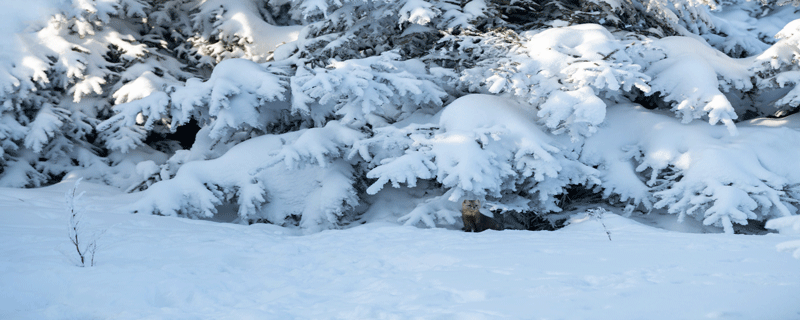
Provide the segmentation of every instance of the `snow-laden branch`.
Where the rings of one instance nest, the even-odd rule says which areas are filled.
[[[702,123],[682,124],[674,118],[629,105],[618,105],[609,109],[606,129],[587,139],[581,157],[582,162],[599,168],[605,196],[618,194],[622,201],[629,201],[634,205],[642,204],[647,208],[667,208],[670,213],[679,214],[679,220],[692,215],[706,224],[724,227],[726,232],[733,232],[732,223],[746,225],[748,219],[762,220],[768,217],[781,217],[795,214],[800,176],[790,165],[800,154],[795,145],[800,142],[800,131],[776,125],[783,122],[795,123],[799,120],[793,116],[783,120],[762,120],[739,124],[739,136],[730,136],[723,128]]]
[[[357,126],[368,124],[379,127],[398,120],[419,109],[441,106],[447,94],[434,82],[432,77],[421,62],[414,60],[401,61],[400,54],[387,52],[380,55],[363,59],[353,59],[341,62],[335,61],[325,68],[317,68],[299,67],[297,74],[292,79],[293,110],[308,113],[315,113],[314,108],[326,109],[331,108],[338,117],[346,124]]]
[[[629,92],[636,88],[646,93],[651,92],[647,83],[650,79],[625,51],[624,45],[602,26],[588,24],[570,27],[550,29],[539,33],[522,34],[518,40],[511,34],[503,35],[509,38],[507,43],[486,41],[477,47],[506,47],[505,50],[496,49],[495,57],[489,56],[475,67],[464,71],[461,80],[469,83],[480,84],[483,89],[493,94],[510,93],[539,108],[537,115],[546,126],[555,133],[568,132],[574,140],[593,133],[604,120],[606,104],[602,99],[619,99],[622,92]]]
[[[724,93],[732,90],[747,91],[752,90],[751,75],[747,70],[749,61],[742,59],[733,59],[695,39],[687,37],[670,37],[641,44],[645,48],[656,52],[640,53],[644,58],[642,63],[648,66],[644,72],[653,78],[649,83],[654,91],[660,93],[665,101],[672,103],[672,108],[685,124],[695,119],[707,118],[710,124],[723,123],[732,136],[737,133],[734,123],[738,116]]]
[[[287,217],[295,216],[300,218],[299,225],[310,231],[336,227],[340,221],[358,202],[354,185],[354,169],[340,157],[362,134],[334,122],[323,128],[308,129],[279,135],[267,135],[251,139],[238,144],[217,159],[188,162],[180,168],[174,178],[155,183],[145,192],[142,199],[133,205],[132,211],[165,215],[181,215],[191,217],[213,217],[217,212],[217,207],[224,203],[235,202],[238,206],[239,221],[246,222],[250,220],[265,219],[273,223],[282,224]],[[299,162],[316,165],[298,166]]]
[[[436,179],[447,191],[447,200],[455,204],[465,197],[493,198],[498,199],[521,192],[529,195],[529,200],[536,200],[530,205],[546,212],[560,210],[555,204],[554,195],[562,193],[568,185],[598,183],[595,170],[576,161],[567,150],[569,142],[549,135],[538,126],[534,107],[511,99],[487,95],[469,95],[452,102],[442,113],[438,127],[413,125],[403,128],[388,128],[377,132],[367,145],[355,145],[363,154],[366,150],[372,155],[368,158],[375,167],[366,174],[368,178],[377,179],[366,191],[371,194],[377,193],[389,182],[396,188],[403,184],[413,188],[419,179]],[[433,221],[443,219],[448,223],[446,211],[435,199],[406,216],[408,225],[421,221],[428,225]],[[429,214],[441,215],[436,218]]]
[[[787,109],[800,107],[800,65],[796,62],[800,61],[800,18],[786,25],[775,37],[779,39],[777,43],[759,55],[752,59],[752,64],[750,71],[754,73],[757,86],[762,89],[786,88],[790,90],[784,94],[782,98],[775,102],[775,106]]]

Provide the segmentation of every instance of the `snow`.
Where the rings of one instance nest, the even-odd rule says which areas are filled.
[[[502,1],[454,1],[200,0],[158,1],[126,0],[5,0],[0,16],[0,96],[0,186],[39,186],[65,180],[43,189],[0,189],[0,319],[316,319],[495,318],[592,319],[800,318],[800,273],[799,171],[800,115],[787,116],[800,102],[800,25],[795,7],[776,8],[778,2],[692,0],[588,1],[586,10],[601,10],[599,21],[577,8],[547,9],[528,19]],[[459,232],[460,200],[480,199],[484,211],[571,218],[568,226],[555,232],[492,231],[476,234]],[[85,178],[81,238],[101,244],[95,266],[79,268],[72,252],[64,194],[79,176]],[[190,150],[178,150],[181,138],[151,141],[191,122],[201,126]],[[769,220],[764,227],[777,231],[760,237],[733,234]],[[599,205],[612,211],[602,217],[586,213]],[[593,203],[600,196],[618,206]]]
[[[560,210],[556,205],[554,195],[561,194],[568,184],[598,183],[594,169],[578,162],[555,136],[549,135],[544,127],[538,125],[535,111],[528,105],[508,98],[491,95],[472,94],[456,99],[439,114],[439,124],[409,124],[403,127],[376,128],[374,137],[354,144],[360,155],[374,166],[367,174],[367,178],[376,179],[366,191],[373,196],[390,183],[395,188],[401,188],[401,183],[413,189],[419,180],[436,181],[446,190],[443,195],[428,200],[402,218],[410,226],[420,222],[434,228],[437,223],[455,224],[460,220],[451,217],[460,215],[458,209],[462,200],[478,198],[491,207],[501,202],[506,206],[513,202],[524,211],[551,212]],[[517,195],[520,189],[528,194],[528,199]]]
[[[539,32],[528,31],[521,34],[523,41],[520,49],[514,49],[508,58],[499,59],[496,66],[479,74],[474,70],[466,74],[478,75],[488,91],[495,94],[511,93],[539,107],[538,115],[551,130],[557,133],[567,130],[576,141],[579,136],[592,134],[604,119],[606,103],[599,96],[613,99],[622,90],[629,92],[635,87],[644,92],[650,92],[650,88],[646,83],[651,78],[640,72],[641,66],[632,63],[632,58],[625,53],[625,45],[602,26],[594,24],[584,24],[561,28],[554,28]],[[484,73],[495,73],[488,77]]]
[[[193,22],[197,25],[201,23],[212,27],[213,33],[203,34],[203,41],[214,36],[225,42],[234,43],[243,47],[230,49],[216,44],[204,44],[200,41],[201,51],[211,56],[215,56],[218,62],[228,58],[243,58],[261,63],[267,61],[272,52],[280,45],[297,40],[302,26],[277,26],[266,21],[260,13],[259,6],[263,6],[262,1],[244,0],[236,1],[214,0],[206,0],[197,5],[199,11]]]
[[[723,225],[728,232],[733,232],[729,220],[746,226],[748,220],[795,215],[796,209],[791,202],[783,200],[782,196],[794,192],[792,186],[800,180],[800,176],[791,164],[796,157],[800,157],[795,146],[800,140],[797,130],[797,115],[775,120],[760,120],[738,123],[739,136],[727,135],[724,128],[700,123],[683,124],[673,117],[630,105],[617,105],[609,108],[605,127],[587,140],[581,157],[584,164],[600,166],[602,185],[607,195],[611,193],[620,195],[622,202],[631,198],[634,205],[643,204],[647,209],[667,207],[671,213],[679,214],[679,222],[687,215],[704,220],[706,224]],[[659,202],[652,203],[654,196]]]
[[[327,110],[328,106],[335,106],[336,114],[341,117],[342,122],[355,127],[367,123],[376,127],[386,126],[387,120],[400,120],[412,111],[443,105],[443,98],[447,95],[433,80],[427,73],[425,65],[419,60],[399,61],[400,55],[393,52],[386,52],[380,55],[363,59],[352,59],[342,62],[331,60],[329,65],[324,68],[299,68],[296,76],[291,79],[292,86],[293,112],[318,113],[317,109]]]
[[[4,98],[8,94],[12,94],[19,90],[20,82],[24,82],[26,78],[31,78],[35,81],[45,79],[46,75],[42,72],[35,71],[43,69],[44,62],[38,60],[24,54],[25,46],[22,38],[28,33],[22,32],[31,24],[46,17],[55,12],[56,0],[33,0],[31,1],[4,1],[0,15],[0,28],[6,36],[0,37],[0,98]],[[20,62],[15,63],[15,59]]]
[[[721,122],[727,126],[731,135],[735,135],[737,131],[733,123],[738,117],[733,107],[720,90],[720,86],[727,91],[732,87],[741,90],[748,90],[752,89],[747,70],[747,59],[735,60],[710,47],[695,39],[687,37],[669,37],[653,41],[653,45],[661,50],[667,56],[662,60],[655,62],[648,68],[647,73],[654,78],[650,83],[654,91],[661,92],[665,100],[677,103],[673,110],[682,115],[683,123],[688,123],[692,120],[707,115],[711,125]],[[721,76],[725,81],[718,80]]]
[[[771,220],[766,223],[766,228],[777,230],[782,234],[800,234],[800,216],[791,216],[789,217],[783,217]],[[800,240],[794,240],[778,244],[777,247],[779,251],[794,251],[793,256],[798,259],[800,259]]]
[[[342,159],[330,159],[339,155],[341,145],[350,145],[361,136],[360,132],[345,127],[336,121],[331,121],[325,127],[300,130],[280,135],[266,135],[250,139],[235,146],[218,158],[206,160],[202,159],[192,159],[194,151],[180,153],[177,157],[196,161],[186,161],[173,178],[155,183],[143,192],[141,199],[126,209],[130,212],[149,213],[171,216],[176,215],[193,218],[210,218],[217,214],[219,205],[230,204],[238,207],[238,221],[262,219],[281,224],[289,216],[300,218],[299,224],[310,232],[333,227],[344,212],[358,203],[353,185],[353,169]]]
[[[524,319],[791,319],[800,317],[800,273],[796,273],[799,261],[775,249],[777,244],[797,237],[775,233],[762,236],[682,233],[650,227],[612,213],[605,214],[602,220],[614,240],[609,241],[600,223],[578,212],[570,225],[555,232],[498,231],[467,233],[443,228],[422,229],[378,221],[343,230],[330,230],[303,236],[295,229],[263,224],[239,225],[171,217],[124,214],[123,207],[140,197],[91,183],[82,182],[77,192],[88,192],[83,196],[87,229],[102,231],[95,267],[80,268],[71,263],[66,228],[68,219],[63,195],[75,182],[71,180],[42,189],[0,189],[0,296],[0,319]]]
[[[47,16],[53,9],[59,1],[49,0],[30,0],[28,1],[6,1],[3,5],[3,10],[0,10],[0,29],[6,34],[14,34],[23,31],[27,23],[29,23]],[[2,55],[13,51],[14,53],[18,45],[16,37],[11,36],[7,37],[0,37],[0,58],[7,58]]]

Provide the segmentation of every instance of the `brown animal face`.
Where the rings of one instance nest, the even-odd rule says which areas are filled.
[[[469,212],[478,212],[480,207],[480,201],[478,200],[464,200],[462,203],[462,211]]]

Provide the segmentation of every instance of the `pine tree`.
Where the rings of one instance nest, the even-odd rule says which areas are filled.
[[[0,186],[26,187],[47,185],[69,173],[143,194],[133,211],[208,218],[224,203],[238,204],[239,222],[258,221],[298,225],[310,231],[343,226],[388,194],[404,193],[418,205],[400,217],[406,224],[456,225],[460,199],[479,198],[495,210],[544,215],[564,209],[563,197],[576,187],[626,205],[627,212],[662,208],[682,218],[692,216],[731,232],[733,224],[795,214],[800,178],[781,162],[796,158],[791,146],[798,137],[793,125],[800,98],[798,1],[694,0],[575,0],[464,1],[446,0],[359,1],[263,0],[74,0],[61,4],[48,20],[30,25],[13,40],[21,44],[0,57]],[[784,124],[763,117],[783,117]]]

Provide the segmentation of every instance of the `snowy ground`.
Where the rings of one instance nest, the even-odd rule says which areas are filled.
[[[70,182],[35,190],[0,189],[0,319],[707,319],[800,319],[800,261],[774,248],[776,244],[794,238],[776,234],[761,236],[685,233],[662,230],[611,214],[602,219],[613,235],[610,242],[598,220],[585,219],[556,232],[491,231],[473,235],[445,229],[423,229],[387,223],[370,223],[353,228],[299,236],[295,230],[261,224],[248,226],[156,216],[124,214],[120,208],[137,197],[87,183],[81,184],[87,208],[86,222],[95,230],[105,229],[95,267],[80,268],[71,263],[63,193],[71,186]]]

